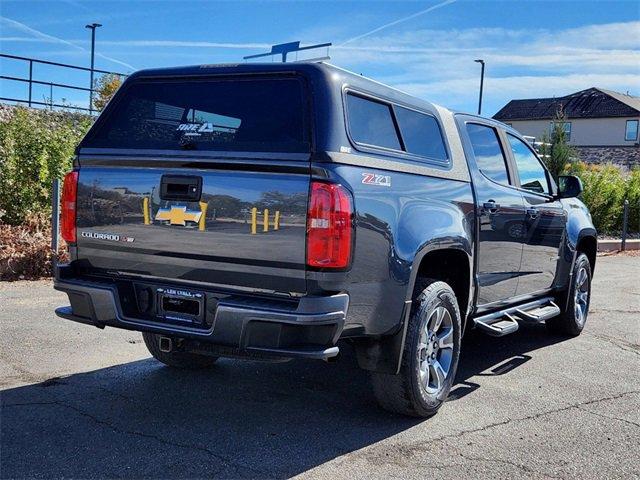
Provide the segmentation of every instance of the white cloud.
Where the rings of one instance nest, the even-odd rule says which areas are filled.
[[[595,86],[625,93],[633,85],[638,86],[638,77],[634,74],[603,73],[603,74],[541,75],[517,75],[501,77],[485,77],[484,100],[483,114],[493,113],[512,99],[555,97],[562,96]],[[478,98],[479,78],[476,71],[476,75],[453,79],[429,82],[390,83],[395,87],[405,92],[454,109],[470,111],[476,103]]]
[[[209,48],[232,49],[250,49],[254,48],[261,49],[270,49],[272,44],[266,43],[230,43],[220,42],[198,41],[155,40],[124,40],[122,41],[101,41],[101,44],[113,46],[149,47],[170,47],[193,48]]]
[[[483,58],[487,63],[485,96],[488,110],[499,107],[510,99],[562,95],[593,86],[640,94],[640,20],[584,26],[560,30],[541,28],[511,29],[507,28],[430,29],[408,30],[385,34],[380,27],[367,33],[366,38],[348,37],[345,29],[334,27],[335,36],[349,39],[330,50],[333,63],[443,104],[458,107],[473,105],[477,96],[479,68],[474,59]],[[216,53],[220,58],[236,55],[235,51],[245,50],[242,54],[268,50],[271,44],[259,42],[223,42],[174,39],[101,40],[99,44],[124,55],[144,55],[155,59],[185,57],[197,59],[211,49],[228,50]],[[0,38],[4,42],[43,42],[64,44],[77,51],[87,44],[87,40],[61,40],[11,20],[13,29],[25,35]],[[316,39],[311,34],[299,38]]]
[[[41,42],[63,44],[76,50],[85,51],[87,50],[79,45],[70,41],[50,35],[30,27],[22,23],[9,18],[8,17],[0,16],[0,23],[11,29],[27,34]],[[100,53],[96,52],[96,56],[125,67],[135,71],[135,67],[127,63]],[[0,38],[1,41],[6,41],[6,38]]]
[[[426,14],[430,12],[455,2],[457,0],[446,0],[442,2],[427,8],[405,17],[387,23],[374,29],[367,32],[348,39],[340,44],[345,45],[359,40],[363,38],[368,37],[380,31],[407,21]]]
[[[415,30],[368,38],[364,41],[337,47],[331,53],[335,63],[370,76],[415,95],[458,108],[468,108],[478,100],[479,66],[472,61],[480,57],[486,61],[485,97],[488,111],[498,108],[512,98],[526,98],[563,95],[594,86],[640,94],[640,21],[633,21],[580,27],[562,30],[531,29],[480,28],[440,30]]]

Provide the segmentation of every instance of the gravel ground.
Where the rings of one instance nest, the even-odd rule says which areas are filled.
[[[598,258],[591,312],[585,331],[575,340],[549,336],[543,326],[525,327],[502,340],[475,334],[465,341],[460,370],[451,397],[436,417],[428,420],[409,419],[382,412],[373,401],[366,373],[358,369],[349,348],[336,364],[307,361],[272,364],[224,360],[208,372],[175,372],[150,359],[138,333],[108,329],[104,331],[55,318],[52,308],[66,302],[65,296],[52,290],[50,281],[0,283],[0,477],[5,478],[204,478],[280,478],[298,475],[302,478],[517,478],[640,478],[640,260],[637,256],[609,255]]]

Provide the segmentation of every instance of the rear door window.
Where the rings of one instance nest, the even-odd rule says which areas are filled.
[[[396,105],[395,110],[396,116],[400,130],[405,146],[405,150],[409,153],[429,158],[440,160],[447,160],[446,150],[440,129],[436,119],[432,116],[402,107]]]
[[[356,143],[372,146],[387,148],[397,150],[401,150],[400,142],[393,118],[390,105],[371,100],[349,93],[347,96],[347,105],[349,129],[350,135]]]
[[[258,78],[252,79],[228,78],[224,79],[201,79],[141,80],[127,87],[117,96],[116,101],[83,142],[82,147],[169,150],[195,150],[273,152],[310,152],[310,143],[304,97],[304,86],[300,80],[292,78]]]
[[[509,184],[509,179],[505,156],[495,129],[488,126],[472,123],[468,123],[466,126],[469,137],[478,169],[486,176],[495,182],[507,185]]]

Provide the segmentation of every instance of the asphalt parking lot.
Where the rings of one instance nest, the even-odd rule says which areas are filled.
[[[572,340],[548,335],[543,326],[521,328],[514,336],[497,339],[474,334],[464,344],[460,370],[451,397],[437,416],[426,421],[399,417],[381,411],[373,400],[365,372],[359,370],[349,350],[335,365],[304,360],[277,365],[224,359],[211,371],[176,372],[150,359],[138,333],[108,329],[103,331],[56,318],[52,309],[66,301],[65,296],[52,290],[50,281],[0,284],[0,477],[5,478],[277,478],[298,476],[308,478],[605,478],[640,478],[640,257],[614,256],[598,258],[591,311],[584,334]]]

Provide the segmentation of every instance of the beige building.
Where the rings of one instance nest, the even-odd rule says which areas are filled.
[[[494,115],[494,118],[512,126],[523,134],[541,140],[544,135],[549,134],[559,110],[564,112],[566,119],[563,125],[570,144],[574,145],[583,160],[594,163],[602,163],[611,162],[628,166],[640,165],[640,146],[639,142],[640,118],[640,98],[598,88],[590,88],[564,97],[517,100],[512,100]]]

